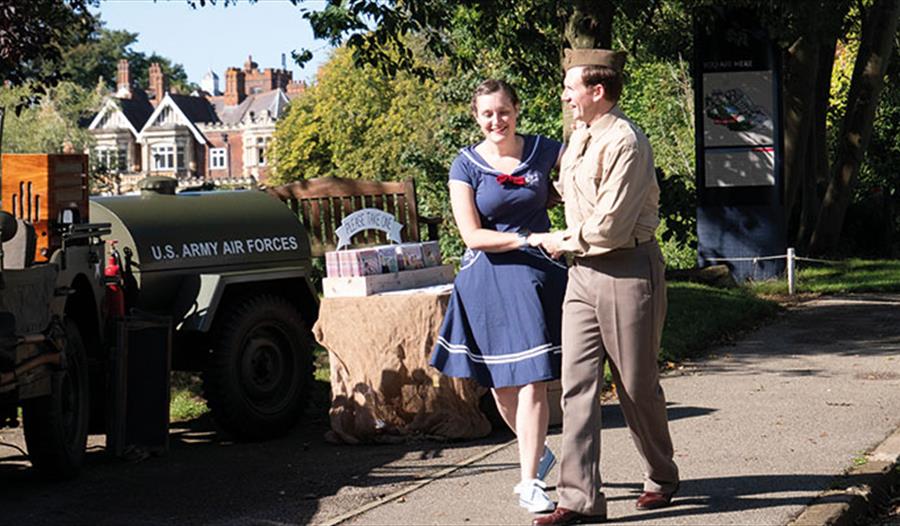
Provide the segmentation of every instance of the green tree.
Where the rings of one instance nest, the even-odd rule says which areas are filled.
[[[810,251],[814,253],[833,250],[837,245],[854,186],[872,134],[874,120],[881,92],[885,84],[885,77],[897,37],[897,28],[900,17],[900,0],[876,0],[865,15],[859,49],[847,98],[848,103],[838,137],[837,154],[828,186],[810,243]]]
[[[337,49],[330,61],[320,69],[316,82],[305,94],[292,104],[286,116],[281,119],[276,130],[273,151],[276,162],[276,178],[281,181],[336,175],[354,178],[396,180],[417,175],[415,166],[408,159],[413,151],[423,149],[432,144],[439,111],[432,81],[419,86],[417,80],[404,73],[390,79],[374,68],[368,66],[356,67],[348,49]]]
[[[5,117],[3,152],[12,153],[61,153],[66,148],[70,147],[77,151],[83,151],[92,145],[93,141],[84,124],[96,110],[102,96],[95,91],[86,89],[70,81],[63,81],[52,87],[44,89],[38,101],[23,108],[19,114],[11,113]],[[0,86],[0,107],[13,105],[19,100],[35,98],[37,90],[32,83],[21,86]]]
[[[102,21],[98,21],[96,29],[84,40],[65,49],[62,54],[59,70],[63,76],[85,88],[93,88],[101,77],[107,88],[115,89],[118,60],[128,59],[133,82],[138,86],[148,87],[148,70],[151,63],[157,62],[167,76],[171,88],[182,93],[188,93],[197,88],[195,84],[190,83],[182,65],[154,53],[150,55],[131,49],[138,41],[139,35],[125,30],[112,30],[102,27]]]
[[[65,49],[82,41],[95,28],[96,20],[87,8],[94,3],[90,0],[34,0],[27,2],[4,3],[0,10],[0,77],[5,84],[16,86],[35,81],[36,86],[53,85],[64,77],[57,67]]]
[[[278,122],[272,147],[272,156],[275,160],[274,183],[324,176],[385,180],[416,179],[422,213],[426,215],[440,215],[449,220],[445,186],[447,166],[460,145],[458,136],[447,131],[457,127],[448,122],[464,120],[467,113],[465,104],[446,96],[447,91],[434,81],[421,82],[408,73],[398,73],[393,79],[371,66],[357,66],[349,49],[336,49],[330,60],[320,68],[316,82],[299,98],[292,102],[288,111]]]
[[[404,34],[422,34],[427,48],[438,56],[448,56],[456,64],[477,63],[482,57],[478,50],[500,50],[511,71],[530,75],[536,85],[558,76],[557,67],[561,47],[601,47],[614,43],[633,52],[632,60],[671,60],[678,51],[690,52],[690,19],[697,9],[717,4],[708,0],[623,1],[612,7],[610,2],[556,2],[548,0],[446,3],[427,0],[411,2],[350,1],[329,0],[324,10],[306,13],[318,35],[349,44],[361,62],[379,64],[388,73],[401,69],[421,72],[408,53],[385,54],[385,47],[402,47]],[[785,54],[785,203],[793,218],[791,237],[801,243],[811,238],[813,252],[834,250],[871,132],[888,61],[896,38],[897,0],[870,0],[853,4],[865,26],[860,33],[860,52],[852,77],[846,114],[841,117],[840,146],[833,163],[829,163],[825,122],[834,52],[838,40],[845,36],[851,4],[848,0],[819,0],[813,4],[796,0],[775,3],[746,0],[733,4],[755,10],[780,44]],[[825,184],[829,191],[820,195]],[[829,164],[835,167],[829,175]]]

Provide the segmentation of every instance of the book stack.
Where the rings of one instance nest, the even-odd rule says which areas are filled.
[[[435,241],[378,246],[329,252],[325,253],[327,277],[323,281],[323,291],[326,297],[351,296],[363,296],[388,291],[422,287],[452,282],[454,274],[452,265],[443,265],[439,244]]]

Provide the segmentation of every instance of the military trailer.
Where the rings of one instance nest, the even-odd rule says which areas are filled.
[[[40,473],[57,479],[75,474],[83,461],[88,433],[107,433],[107,448],[121,454],[124,446],[150,434],[168,433],[168,368],[202,372],[204,394],[217,424],[238,439],[263,439],[287,432],[301,417],[312,375],[312,349],[309,329],[318,315],[318,299],[308,279],[311,267],[308,241],[302,225],[280,200],[257,191],[176,193],[173,179],[148,178],[140,195],[94,198],[80,202],[73,193],[54,192],[33,182],[34,173],[19,173],[4,155],[3,186],[25,189],[33,203],[2,214],[3,263],[0,275],[0,426],[17,426],[20,408],[29,456]],[[163,408],[162,418],[155,418],[145,407]],[[43,251],[34,250],[43,236],[50,240]],[[52,210],[57,217],[38,221],[38,215]],[[147,326],[165,337],[145,337]],[[86,197],[86,173],[80,175]],[[11,199],[4,191],[4,210]]]
[[[202,371],[204,393],[213,416],[221,427],[242,439],[261,439],[284,433],[294,425],[301,414],[312,376],[311,325],[318,316],[318,297],[310,283],[311,259],[308,239],[300,222],[280,200],[259,191],[204,192],[174,193],[174,181],[167,178],[148,178],[142,182],[141,196],[93,197],[89,206],[92,220],[111,224],[110,240],[115,240],[122,254],[126,308],[170,316],[176,322],[172,365],[176,369]]]

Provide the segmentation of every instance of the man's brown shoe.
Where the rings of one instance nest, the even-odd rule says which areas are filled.
[[[669,505],[678,488],[677,488],[671,492],[666,493],[660,492],[654,492],[646,491],[641,494],[637,500],[636,507],[639,510],[652,510],[662,508]]]
[[[562,507],[557,507],[552,513],[533,519],[532,526],[561,526],[581,524],[594,524],[601,523],[606,521],[606,515],[587,515]]]

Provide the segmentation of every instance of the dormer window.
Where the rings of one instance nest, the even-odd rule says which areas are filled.
[[[171,120],[172,116],[172,111],[170,107],[166,106],[160,112],[156,120],[155,125],[157,126],[161,126],[167,123]]]

